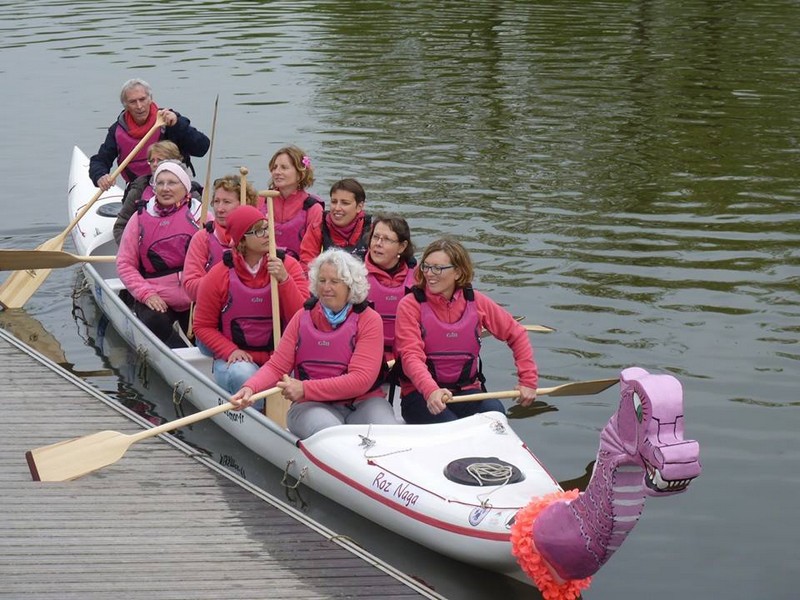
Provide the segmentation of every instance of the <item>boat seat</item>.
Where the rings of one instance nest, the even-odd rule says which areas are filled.
[[[114,292],[118,293],[126,287],[124,285],[119,278],[111,278],[105,280],[107,284]]]
[[[191,364],[197,369],[210,374],[213,361],[212,357],[204,354],[196,347],[184,347],[182,348],[172,348],[173,352],[181,359]]]

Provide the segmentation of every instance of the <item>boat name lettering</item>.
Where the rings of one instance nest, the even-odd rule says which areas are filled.
[[[409,490],[411,484],[405,483],[401,483],[397,486],[395,481],[389,479],[385,473],[381,471],[376,476],[371,485],[384,493],[397,497],[407,507],[416,504],[419,499],[419,495]]]
[[[244,413],[237,411],[226,411],[224,414],[232,421],[238,423],[243,423],[245,418]],[[218,405],[222,405],[228,401],[218,398]]]

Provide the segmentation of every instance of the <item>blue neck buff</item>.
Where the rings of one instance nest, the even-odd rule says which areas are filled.
[[[321,304],[321,307],[325,316],[330,324],[335,328],[343,322],[344,322],[346,318],[351,307],[351,304],[346,304],[339,312],[335,313],[332,310]]]

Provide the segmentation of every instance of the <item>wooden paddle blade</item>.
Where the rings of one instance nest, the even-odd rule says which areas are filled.
[[[0,287],[0,303],[7,309],[21,308],[40,286],[50,273],[51,269],[30,269],[22,271],[16,271],[10,274]],[[60,235],[45,242],[37,248],[37,251],[60,251],[65,239]]]
[[[38,289],[50,273],[50,268],[24,271],[16,271],[9,276],[0,288],[0,302],[6,309],[21,308]],[[98,189],[95,195],[81,208],[68,225],[61,233],[40,245],[36,250],[44,250],[61,251],[65,241],[70,232],[91,208],[103,195],[103,190]],[[159,113],[154,124],[131,151],[128,155],[109,176],[112,180],[119,176],[157,130],[165,124],[163,115]]]
[[[48,269],[66,267],[82,262],[112,262],[116,261],[116,256],[78,256],[64,251],[48,250],[28,250],[0,249],[0,271],[5,270],[20,271],[34,269]]]
[[[576,396],[597,394],[609,388],[618,383],[619,378],[610,378],[606,379],[594,380],[564,384],[550,388],[538,389],[537,394],[546,394],[554,397],[563,396]]]
[[[90,435],[60,442],[26,452],[26,457],[33,481],[64,481],[71,480],[114,463],[123,456],[132,442],[130,436],[113,431],[103,431]]]
[[[557,331],[556,329],[548,326],[540,325],[522,325],[526,330],[530,332],[549,333]]]

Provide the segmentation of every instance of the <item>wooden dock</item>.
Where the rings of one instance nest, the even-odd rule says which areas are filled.
[[[150,424],[0,329],[0,391],[3,415],[0,424],[0,597],[18,600],[53,599],[226,599],[429,598],[442,599],[437,594],[277,499],[260,490],[168,434],[134,444],[118,463],[72,482],[44,483],[32,481],[25,457],[26,450],[107,429],[131,434]]]

